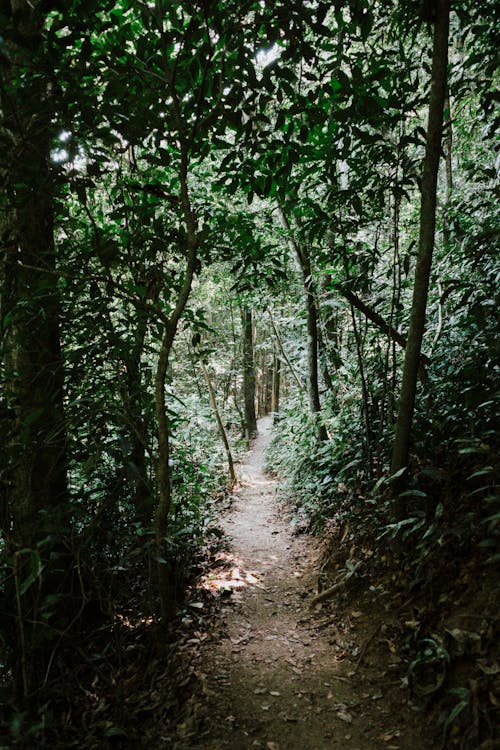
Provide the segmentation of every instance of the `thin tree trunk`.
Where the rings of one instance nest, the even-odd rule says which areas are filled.
[[[292,364],[284,348],[282,339],[273,317],[272,313],[269,307],[268,312],[271,322],[275,336],[277,345],[280,353],[287,365],[290,370],[294,379],[298,386],[300,392],[304,392],[306,390],[304,385],[298,376],[295,369]]]
[[[315,417],[317,424],[317,435],[320,440],[327,440],[326,428],[321,422],[321,406],[319,388],[318,353],[318,312],[309,252],[298,243],[290,234],[289,240],[295,252],[299,266],[301,270],[305,295],[307,330],[308,374],[308,385],[309,407],[311,414]],[[282,208],[278,206],[280,215],[284,228],[290,233],[290,224]]]
[[[306,293],[307,330],[308,344],[308,369],[309,373],[308,388],[310,411],[315,414],[321,413],[321,407],[319,391],[318,348],[317,308],[314,296],[313,284],[311,278],[311,269],[309,259],[303,270],[304,286]]]
[[[186,261],[183,284],[179,291],[175,306],[168,322],[164,323],[164,332],[160,348],[155,379],[155,398],[158,433],[158,467],[157,472],[158,502],[155,513],[155,524],[158,570],[158,588],[161,618],[165,623],[174,617],[177,595],[177,588],[173,566],[169,553],[168,533],[172,494],[170,467],[170,427],[167,413],[165,387],[171,352],[180,319],[183,313],[190,294],[196,266],[198,242],[195,219],[191,206],[187,180],[188,168],[187,146],[182,143],[180,171],[181,201],[187,234]]]
[[[244,402],[245,424],[245,431],[247,439],[251,439],[257,435],[257,422],[255,406],[256,384],[255,362],[254,357],[253,334],[253,318],[251,309],[248,307],[242,307],[241,311],[243,339],[243,380]]]
[[[228,465],[228,487],[231,491],[237,483],[237,479],[234,467],[234,462],[228,438],[218,407],[213,385],[207,368],[203,361],[199,361],[201,366],[207,385],[218,428],[226,453]]]
[[[280,403],[281,381],[281,360],[276,352],[274,355],[273,380],[273,390],[272,409],[274,416],[273,420],[275,425],[279,421],[280,415]]]
[[[453,123],[451,113],[451,107],[448,86],[447,88],[445,103],[445,111],[447,111],[447,118],[445,138],[445,186],[446,184],[445,199],[443,210],[442,222],[443,228],[443,239],[445,247],[449,247],[449,228],[447,212],[451,198],[453,189],[453,174],[452,161],[453,139]]]
[[[385,425],[387,413],[387,421],[392,425],[394,421],[392,378],[394,370],[394,361],[391,363],[391,353],[394,354],[394,341],[389,332],[387,339],[386,349],[384,359],[383,389],[379,412],[379,422],[377,442],[378,448],[378,463],[381,471],[384,462],[382,458],[386,449],[384,438]],[[400,196],[394,191],[393,200],[393,218],[392,227],[393,253],[392,266],[393,264],[391,303],[389,319],[389,325],[392,330],[397,319],[401,289],[401,264],[399,248],[400,244],[400,233],[399,229],[400,217]],[[395,186],[398,187],[399,167],[401,159],[401,147],[398,147],[398,156],[396,164]],[[404,135],[404,122],[403,122],[400,138]],[[420,377],[423,370],[422,365],[420,371]]]
[[[443,125],[443,114],[446,94],[450,0],[437,0],[434,33],[427,136],[421,190],[419,244],[414,285],[412,306],[399,403],[397,425],[392,458],[391,471],[393,475],[405,469],[408,465],[410,442],[422,341],[425,327],[426,309],[435,235],[436,201],[437,182]],[[404,515],[405,509],[404,504],[400,503],[398,512]]]
[[[274,392],[273,388],[274,376],[274,358],[272,366],[267,366],[266,375],[266,415],[273,411],[273,396]]]
[[[328,389],[332,394],[335,388],[331,368],[336,371],[340,365],[341,361],[338,349],[338,339],[337,322],[336,318],[328,304],[321,304],[319,310],[320,314],[319,341],[321,356],[323,359],[323,378]],[[331,292],[332,280],[331,275],[327,274],[322,277],[321,284],[321,291],[327,298],[331,298]]]
[[[354,335],[356,344],[356,349],[360,376],[362,395],[362,411],[365,428],[365,447],[369,476],[371,479],[373,475],[373,459],[371,443],[371,430],[369,410],[368,391],[366,381],[363,357],[361,337],[358,328],[354,308],[351,304],[350,309]]]

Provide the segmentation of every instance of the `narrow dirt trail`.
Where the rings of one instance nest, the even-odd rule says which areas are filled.
[[[308,610],[307,598],[316,586],[319,543],[308,535],[292,536],[290,526],[282,516],[275,498],[276,482],[263,473],[264,451],[270,439],[271,419],[265,418],[259,422],[259,436],[240,470],[243,486],[223,526],[232,543],[229,567],[220,585],[234,592],[222,609],[223,633],[202,653],[208,730],[195,746],[201,750],[243,750],[257,748],[272,750],[369,750],[422,747],[413,736],[401,737],[402,716],[397,719],[368,684],[354,686],[354,661],[346,657],[346,649],[336,647],[334,617],[327,627],[318,627],[318,614]]]

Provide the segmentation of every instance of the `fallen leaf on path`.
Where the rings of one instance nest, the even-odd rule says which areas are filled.
[[[274,742],[268,742],[267,741],[266,746],[268,749],[269,750],[280,750],[280,748],[278,744]]]
[[[247,583],[257,583],[259,582],[259,578],[257,576],[250,574],[252,573],[247,573]]]
[[[347,723],[352,723],[353,719],[352,715],[347,712],[342,711],[338,711],[340,712],[337,712],[337,717],[341,720]]]

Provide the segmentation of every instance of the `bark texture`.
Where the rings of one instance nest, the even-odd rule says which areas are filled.
[[[447,81],[448,45],[450,5],[449,0],[437,0],[434,33],[426,147],[421,187],[419,242],[414,284],[412,306],[409,330],[405,351],[405,359],[399,403],[396,433],[392,456],[391,473],[395,474],[408,466],[411,432],[422,343],[425,326],[426,310],[435,236],[437,183],[443,126],[443,118]],[[404,512],[404,508],[399,508],[400,512]]]

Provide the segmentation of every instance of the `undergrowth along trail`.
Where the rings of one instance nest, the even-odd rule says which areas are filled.
[[[221,611],[219,637],[210,640],[199,656],[205,695],[206,731],[195,747],[205,750],[242,750],[254,748],[273,750],[329,750],[337,748],[357,750],[417,750],[432,747],[406,707],[406,695],[386,647],[381,653],[376,635],[385,628],[386,613],[358,611],[359,601],[338,614],[334,599],[318,612],[309,609],[310,594],[315,595],[321,542],[309,535],[293,536],[292,529],[276,499],[276,482],[264,473],[264,454],[271,437],[271,418],[263,418],[259,424],[259,435],[241,469],[242,485],[223,527],[232,543],[219,578],[210,581],[227,592]],[[369,659],[366,654],[368,647],[375,655]]]

